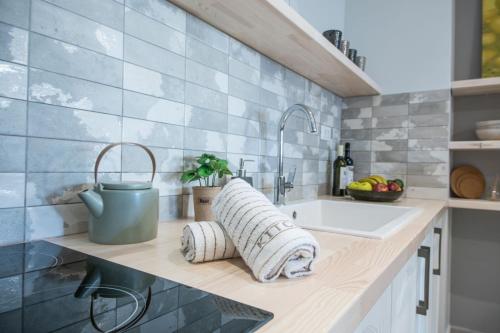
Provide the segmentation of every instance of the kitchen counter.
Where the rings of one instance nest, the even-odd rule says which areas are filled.
[[[408,206],[421,208],[420,214],[398,232],[385,240],[378,240],[324,232],[311,231],[320,243],[321,249],[314,275],[296,280],[281,278],[274,282],[265,284],[257,282],[241,259],[235,259],[199,264],[192,264],[185,261],[180,251],[180,236],[183,225],[191,220],[185,219],[161,223],[159,227],[158,237],[154,240],[138,244],[126,245],[98,245],[88,241],[86,233],[50,239],[51,242],[124,265],[242,302],[273,312],[275,317],[272,321],[259,330],[259,332],[352,332],[367,313],[411,255],[415,253],[429,228],[433,219],[446,205],[446,201],[405,199],[399,202],[387,205]],[[320,199],[335,200],[330,197],[321,197]]]

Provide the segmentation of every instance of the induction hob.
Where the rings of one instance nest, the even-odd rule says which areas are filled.
[[[269,312],[124,266],[91,256],[44,241],[33,242],[0,247],[0,332],[14,333],[19,332],[145,332],[165,333],[174,332],[253,332],[272,319],[273,315]]]

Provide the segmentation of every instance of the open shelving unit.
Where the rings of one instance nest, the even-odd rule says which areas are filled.
[[[500,77],[495,77],[491,78],[485,78],[465,80],[456,81],[452,82],[452,94],[455,96],[471,96],[475,95],[496,94],[500,93]]]
[[[453,198],[448,199],[448,207],[453,208],[472,209],[479,210],[500,211],[500,201],[493,201],[482,199],[469,199]]]
[[[449,149],[452,150],[500,150],[500,140],[496,140],[494,141],[450,141],[449,145]]]
[[[272,59],[282,64],[327,89],[343,97],[378,95],[381,91],[378,85],[363,71],[351,61],[300,15],[282,0],[261,0],[257,1],[241,0],[171,0],[171,2],[253,48]]]

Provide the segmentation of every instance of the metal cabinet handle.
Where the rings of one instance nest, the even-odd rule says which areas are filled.
[[[417,314],[426,315],[428,308],[429,310],[430,276],[430,257],[431,251],[430,247],[423,246],[418,249],[418,257],[424,258],[425,262],[424,293],[424,300],[419,300],[416,309]]]
[[[439,241],[438,260],[438,267],[437,269],[433,269],[433,274],[436,275],[440,275],[441,273],[441,261],[442,243],[442,228],[434,228],[434,234],[438,235],[439,237]]]

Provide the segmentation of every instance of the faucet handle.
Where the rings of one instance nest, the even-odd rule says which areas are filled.
[[[288,176],[288,177],[285,184],[285,188],[289,190],[293,189],[294,185],[294,181],[296,173],[297,168],[295,166],[293,169],[289,171]]]

